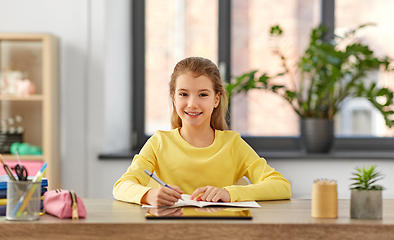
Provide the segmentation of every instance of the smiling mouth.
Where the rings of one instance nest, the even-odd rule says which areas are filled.
[[[202,112],[198,113],[192,113],[184,112],[188,115],[193,116],[197,116],[202,114]]]

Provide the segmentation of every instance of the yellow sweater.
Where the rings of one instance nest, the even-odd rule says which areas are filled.
[[[259,157],[253,149],[235,131],[215,131],[215,140],[211,145],[205,148],[198,148],[191,145],[182,138],[178,128],[170,131],[157,131],[144,145],[139,154],[135,156],[129,168],[114,185],[113,194],[117,200],[141,204],[141,197],[151,188],[147,186],[151,178],[144,173],[145,169],[156,173],[159,178],[168,184],[179,186],[185,194],[191,194],[198,188],[209,185],[226,189],[230,194],[232,202],[237,201],[260,200],[289,199],[291,195],[291,185],[283,176],[268,165],[264,159]],[[253,183],[249,185],[234,185],[244,175]]]

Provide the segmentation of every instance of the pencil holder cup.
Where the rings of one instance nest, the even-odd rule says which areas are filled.
[[[312,217],[317,218],[338,218],[338,208],[337,187],[337,183],[334,181],[319,180],[314,182],[312,192],[312,200],[311,213]]]
[[[40,210],[41,202],[41,182],[32,183],[32,181],[17,181],[11,180],[7,182],[7,196],[6,219],[9,220],[35,220],[39,219]]]

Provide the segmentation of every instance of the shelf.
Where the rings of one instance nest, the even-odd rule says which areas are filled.
[[[32,95],[25,97],[21,97],[14,95],[12,95],[0,94],[0,100],[17,101],[42,101],[44,99],[43,96],[44,95]]]
[[[44,158],[44,156],[42,155],[19,155],[20,160],[23,161],[42,161]],[[6,154],[2,154],[2,157],[4,161],[13,161],[13,160],[17,161],[16,155]]]
[[[59,83],[58,79],[59,75],[58,68],[59,70],[59,40],[54,36],[50,34],[30,33],[0,33],[0,69],[6,69],[11,66],[14,76],[21,75],[27,77],[34,83],[37,93],[26,97],[10,94],[14,88],[6,88],[0,95],[1,120],[5,120],[14,116],[19,115],[23,116],[23,122],[17,125],[24,127],[23,141],[32,145],[41,147],[45,154],[43,155],[20,155],[20,161],[33,163],[35,161],[48,164],[46,175],[49,181],[48,189],[54,189],[61,188],[60,169],[59,140]],[[16,156],[9,154],[4,154],[3,159],[17,164]],[[15,84],[15,76],[12,82]]]
[[[394,159],[394,151],[378,151],[380,150],[370,151],[367,150],[363,151],[332,151],[328,153],[309,153],[298,151],[270,151],[272,152],[264,151],[257,151],[256,152],[267,160],[279,159],[283,160],[287,159],[288,160],[326,160],[345,159],[349,160],[354,159],[352,160],[369,159]]]
[[[52,37],[51,36],[50,34],[40,33],[0,33],[0,41],[43,41],[43,39],[48,38]]]
[[[349,160],[352,159],[356,160],[365,159],[394,159],[394,151],[383,151],[379,150],[371,151],[333,151],[329,153],[308,153],[300,151],[265,151],[256,149],[257,154],[269,161],[274,159],[289,160],[306,160],[310,159],[312,160],[345,159]],[[140,149],[135,149],[131,151],[127,151],[108,153],[104,153],[100,154],[98,158],[101,160],[118,160],[123,159],[128,161],[132,160],[135,155],[139,153]]]

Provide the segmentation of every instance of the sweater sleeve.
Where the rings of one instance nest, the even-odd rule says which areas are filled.
[[[141,199],[146,192],[152,188],[147,186],[150,180],[150,177],[144,173],[144,170],[154,171],[156,163],[156,156],[155,152],[157,141],[157,136],[154,135],[148,140],[141,150],[139,154],[135,155],[131,164],[127,170],[115,184],[113,188],[113,195],[117,200],[134,203],[141,204]]]
[[[268,200],[291,199],[291,186],[288,180],[287,180],[278,172],[273,168],[268,165],[265,159],[259,157],[255,151],[239,136],[234,141],[232,149],[232,154],[234,163],[237,168],[238,178],[239,179],[245,176],[253,183],[249,185],[235,185],[224,187],[230,194],[232,202],[237,201],[264,200]]]

